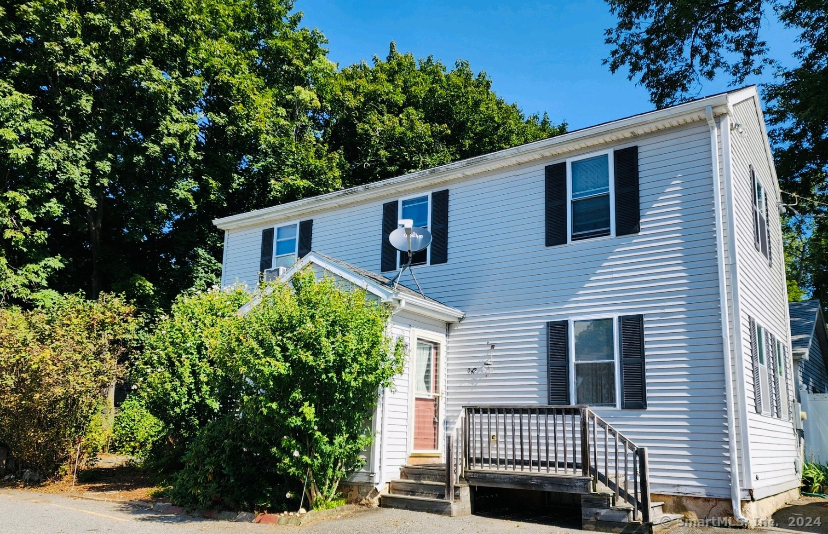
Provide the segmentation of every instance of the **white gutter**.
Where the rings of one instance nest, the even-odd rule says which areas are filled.
[[[722,184],[719,161],[718,129],[711,106],[707,106],[704,110],[711,134],[711,151],[714,179],[713,183],[719,280],[720,310],[724,359],[726,400],[727,406],[729,453],[730,459],[731,485],[731,501],[734,517],[739,523],[748,524],[749,520],[741,514],[741,493],[739,475],[740,466],[737,452],[733,394],[733,384],[729,320],[727,296],[721,197],[721,188]]]
[[[747,415],[747,405],[746,380],[744,366],[744,357],[745,351],[741,329],[741,304],[739,274],[738,251],[736,238],[735,211],[733,188],[730,142],[730,120],[731,114],[723,117],[722,135],[724,178],[725,186],[727,225],[731,230],[728,235],[729,255],[730,291],[734,309],[731,319],[732,328],[735,338],[735,354],[739,363],[736,367],[736,392],[739,411],[742,448],[744,458],[749,459],[744,464],[745,486],[752,487],[753,479],[752,466],[749,460],[752,456],[749,435],[749,423]]]

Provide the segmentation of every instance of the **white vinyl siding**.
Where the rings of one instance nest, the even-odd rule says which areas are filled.
[[[798,478],[794,465],[796,454],[796,438],[791,421],[756,413],[748,321],[750,315],[783,343],[790,355],[789,325],[783,261],[778,261],[782,248],[781,226],[776,206],[778,200],[764,143],[761,124],[756,120],[759,112],[751,98],[733,106],[735,114],[732,119],[744,127],[744,134],[730,132],[732,186],[738,262],[741,340],[743,351],[743,374],[745,381],[749,444],[752,478],[743,482],[745,490],[752,488],[755,498],[797,487]],[[763,184],[765,199],[769,204],[767,227],[768,239],[774,259],[769,266],[766,256],[756,250],[754,239],[753,197],[749,169],[752,164],[756,178]]]
[[[446,416],[451,427],[462,406],[478,404],[544,404],[548,401],[545,324],[549,321],[643,313],[648,408],[644,410],[595,409],[599,414],[639,445],[649,447],[652,493],[730,498],[730,483],[713,190],[713,175],[709,129],[703,119],[604,147],[607,151],[638,145],[639,158],[641,231],[634,235],[579,240],[555,247],[545,247],[544,166],[596,153],[592,148],[452,180],[449,212],[452,262],[415,271],[426,295],[466,312],[465,320],[450,327],[447,342]],[[751,314],[789,346],[785,314],[778,312],[779,283],[784,296],[779,260],[769,266],[753,245],[752,199],[746,167],[750,159],[764,179],[768,179],[767,165],[758,147],[740,147],[732,162],[737,197],[736,234],[738,253],[751,252],[757,264],[740,261],[740,292],[750,301],[736,322],[741,321],[745,377],[751,377],[747,314]],[[390,192],[386,197],[314,213],[314,250],[378,273],[383,203],[401,198]],[[794,458],[781,420],[748,413],[755,472],[762,478],[753,485],[788,482],[793,464],[773,466],[774,455]],[[230,231],[224,283],[256,283],[261,226]],[[758,138],[755,110],[737,110],[746,129]],[[487,374],[467,372],[491,357],[491,365]],[[777,250],[781,239],[777,222],[768,223]],[[399,476],[388,464],[387,477]],[[414,286],[407,274],[401,283]],[[343,236],[343,224],[354,231]],[[413,190],[410,196],[427,194]]]

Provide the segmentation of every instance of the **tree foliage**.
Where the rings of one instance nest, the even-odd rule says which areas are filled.
[[[215,279],[220,242],[209,221],[216,217],[338,188],[338,155],[329,153],[318,140],[309,114],[320,104],[311,87],[315,79],[334,70],[324,55],[322,34],[301,28],[291,0],[106,0],[98,3],[79,0],[34,0],[0,3],[0,113],[15,120],[0,132],[0,172],[5,178],[5,201],[15,210],[25,209],[32,241],[45,241],[51,258],[62,258],[66,268],[51,283],[56,290],[84,290],[94,297],[102,290],[120,290],[147,306],[163,304],[205,271]],[[43,260],[19,245],[9,269],[18,274]]]
[[[775,80],[763,88],[768,107],[767,114],[776,167],[786,203],[798,203],[787,222],[785,245],[791,294],[802,296],[806,293],[828,305],[828,223],[825,218],[828,206],[828,90],[828,5],[822,0],[743,0],[729,2],[684,0],[676,2],[661,0],[606,0],[618,19],[615,28],[607,30],[607,43],[613,47],[607,61],[612,72],[627,68],[629,78],[647,88],[652,102],[659,108],[698,96],[703,81],[724,74],[733,85],[744,83],[748,75],[760,73],[769,66],[775,66]],[[761,24],[771,17],[777,17],[782,24],[798,31],[800,48],[795,54],[796,66],[783,69],[760,35]]]
[[[323,91],[327,114],[323,123],[324,137],[331,149],[341,151],[347,165],[343,179],[346,185],[357,185],[438,165],[554,136],[566,132],[566,124],[554,125],[545,114],[525,116],[515,104],[508,104],[491,90],[492,80],[483,72],[474,74],[468,62],[458,59],[453,70],[431,56],[418,61],[410,53],[400,54],[392,41],[388,56],[384,61],[375,55],[372,66],[364,62],[342,69]]]
[[[103,392],[118,378],[121,368],[119,361],[126,357],[134,342],[138,323],[132,308],[119,298],[102,294],[98,301],[88,301],[78,295],[52,295],[52,299],[32,310],[24,311],[17,308],[0,308],[0,441],[9,446],[12,456],[25,467],[33,468],[46,476],[54,475],[79,450],[83,451],[90,424],[99,411]]]
[[[372,442],[369,425],[379,389],[390,384],[393,376],[401,372],[402,352],[386,336],[388,309],[366,298],[364,291],[344,291],[331,280],[316,281],[311,270],[296,275],[291,282],[270,284],[254,296],[239,290],[228,292],[213,290],[180,299],[174,306],[170,317],[161,320],[136,368],[137,392],[146,407],[163,425],[162,437],[153,449],[149,464],[165,467],[175,488],[174,496],[182,505],[211,506],[218,502],[249,508],[272,506],[283,503],[286,486],[295,493],[307,479],[307,501],[313,506],[335,499],[339,481],[361,465],[360,453]],[[241,302],[254,297],[258,303],[244,316],[235,313]]]

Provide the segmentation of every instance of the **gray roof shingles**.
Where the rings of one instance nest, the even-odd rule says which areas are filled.
[[[810,300],[799,302],[789,302],[789,309],[792,347],[793,357],[800,357],[808,353],[812,336],[815,330],[820,304],[819,300]]]

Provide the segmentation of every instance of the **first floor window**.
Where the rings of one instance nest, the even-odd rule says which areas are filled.
[[[598,156],[572,161],[570,165],[571,182],[570,186],[571,208],[571,236],[572,240],[609,235],[611,230],[610,189],[610,178],[609,155],[603,154]]]
[[[573,347],[575,394],[575,403],[596,406],[616,406],[616,357],[614,327],[614,319],[581,320],[573,321]]]
[[[276,228],[275,237],[274,258],[273,267],[275,268],[280,267],[291,268],[296,261],[297,253],[297,224],[292,224]]]
[[[781,418],[788,419],[789,402],[787,380],[787,358],[786,351],[781,341],[777,341],[776,345],[777,349],[777,370],[780,387]]]
[[[766,336],[766,332],[765,328],[757,324],[758,360],[759,364],[760,391],[762,404],[762,413],[768,414],[771,412],[769,386],[771,377],[768,374],[767,355]]]
[[[414,227],[429,228],[429,195],[401,200],[400,219],[412,219]],[[420,265],[428,263],[428,247],[426,249],[413,253],[412,265]],[[401,266],[407,262],[407,253],[401,251],[399,261]]]

